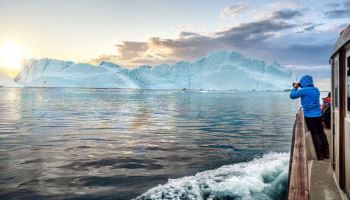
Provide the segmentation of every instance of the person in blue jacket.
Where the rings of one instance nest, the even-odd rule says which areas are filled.
[[[324,129],[322,122],[322,114],[320,102],[320,93],[317,87],[314,87],[313,82],[312,76],[308,75],[304,75],[301,79],[299,83],[293,83],[293,88],[290,94],[290,98],[293,99],[301,98],[301,103],[304,111],[304,115],[307,126],[311,133],[317,155],[318,159],[321,160],[324,158],[329,158],[329,150],[327,138],[325,134]]]

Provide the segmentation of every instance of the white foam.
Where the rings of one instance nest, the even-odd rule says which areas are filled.
[[[175,179],[169,179],[168,184],[160,185],[149,190],[147,192],[136,198],[136,200],[146,199],[148,200],[171,199],[191,199],[195,200],[208,199],[208,200],[219,199],[279,199],[283,198],[283,193],[286,189],[288,179],[289,159],[289,153],[269,153],[260,158],[247,162],[224,166],[214,170],[205,171],[192,176]]]

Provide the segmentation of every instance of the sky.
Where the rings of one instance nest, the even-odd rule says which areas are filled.
[[[313,75],[320,87],[325,88],[329,87],[330,74],[329,57],[335,42],[341,30],[350,24],[350,0],[329,0],[279,1],[264,0],[252,1],[214,0],[72,0],[49,1],[45,0],[0,0],[0,49],[15,43],[14,48],[20,49],[20,57],[29,58],[49,58],[96,64],[103,60],[107,60],[128,67],[134,67],[146,64],[153,65],[163,63],[174,63],[181,60],[192,61],[206,56],[208,52],[225,50],[239,52],[246,56],[260,59],[270,62],[275,61],[293,70],[299,79],[303,74]],[[14,73],[18,72],[19,68],[7,67],[7,71]],[[6,69],[6,63],[0,59],[0,66]]]

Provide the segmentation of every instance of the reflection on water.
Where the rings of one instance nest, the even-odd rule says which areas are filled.
[[[289,93],[277,92],[197,92],[175,91],[79,89],[56,88],[46,89],[13,89],[0,88],[0,199],[128,199],[136,197],[156,185],[166,183],[169,178],[176,178],[193,175],[199,172],[217,168],[221,166],[250,160],[269,152],[288,152],[290,148],[291,133],[298,102],[289,100]]]

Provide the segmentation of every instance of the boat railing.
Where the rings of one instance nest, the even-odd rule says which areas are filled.
[[[307,154],[306,137],[307,129],[305,125],[303,111],[300,109],[296,115],[296,119],[294,124],[293,133],[292,143],[290,164],[289,173],[288,199],[289,200],[309,200],[309,180],[307,158]]]

